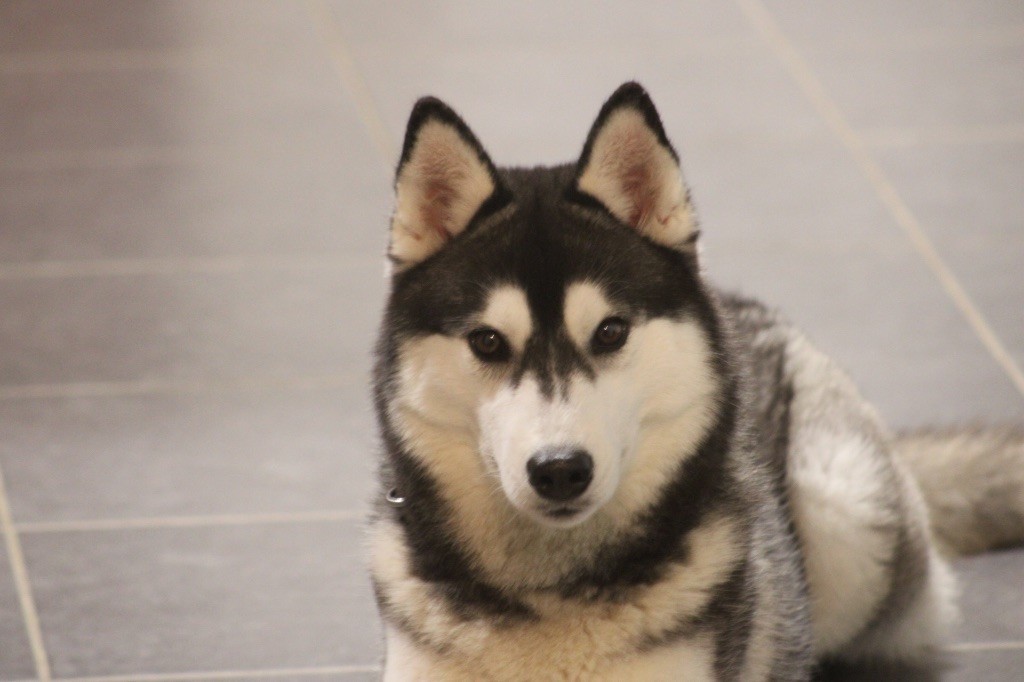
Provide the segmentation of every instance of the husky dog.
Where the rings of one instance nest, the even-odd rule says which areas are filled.
[[[636,83],[626,83],[603,105],[576,164],[528,169],[497,168],[464,122],[437,98],[423,98],[412,111],[397,173],[389,252],[393,281],[378,346],[375,400],[383,442],[382,489],[370,526],[371,576],[386,632],[385,680],[805,680],[842,666],[890,664],[925,673],[936,663],[953,610],[954,583],[938,549],[975,550],[1024,538],[1024,439],[1017,431],[891,436],[845,375],[779,315],[753,300],[718,293],[700,272],[697,222],[676,156],[648,94]]]

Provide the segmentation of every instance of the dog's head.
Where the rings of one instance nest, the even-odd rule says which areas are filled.
[[[712,339],[717,324],[698,272],[695,217],[677,159],[650,98],[637,83],[620,86],[600,111],[576,164],[551,168],[497,169],[464,121],[438,99],[420,99],[411,115],[395,183],[396,197],[389,251],[394,280],[380,345],[378,406],[386,433],[449,497],[504,498],[519,514],[548,527],[578,526],[597,513],[624,516],[646,508],[707,431],[714,416],[718,387]]]

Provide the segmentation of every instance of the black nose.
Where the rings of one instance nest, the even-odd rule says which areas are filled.
[[[587,488],[593,477],[593,459],[585,450],[554,447],[540,450],[531,457],[526,466],[530,483],[539,495],[547,499],[560,502],[568,501],[580,496]]]

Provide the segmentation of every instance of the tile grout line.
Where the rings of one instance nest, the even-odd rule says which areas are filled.
[[[53,682],[203,682],[209,680],[233,680],[250,678],[271,679],[279,677],[322,677],[358,673],[380,673],[380,665],[347,665],[301,668],[208,671],[173,673],[146,673],[119,675],[56,678]]]
[[[903,231],[956,307],[960,311],[979,339],[1019,392],[1024,396],[1024,374],[1004,346],[938,252],[923,228],[869,152],[866,145],[849,124],[838,106],[825,90],[821,82],[791,42],[778,26],[761,0],[735,0],[743,12],[787,68],[804,95],[849,153],[897,224]]]
[[[179,48],[153,49],[125,48],[121,49],[95,48],[0,52],[0,74],[7,76],[35,75],[40,74],[180,69],[225,64],[231,64],[232,51],[221,48],[205,48],[195,46]]]
[[[957,643],[950,646],[950,650],[963,653],[1005,651],[1024,651],[1024,641],[994,641],[992,642],[967,642]]]
[[[25,522],[13,524],[14,529],[19,535],[45,533],[65,533],[126,530],[192,528],[226,526],[331,523],[347,522],[362,519],[364,511],[353,509],[300,512],[221,514],[177,516],[163,516],[123,518],[80,519],[70,520]]]
[[[19,279],[53,279],[124,276],[198,274],[233,274],[247,271],[288,270],[308,270],[355,265],[365,261],[364,257],[348,252],[298,253],[290,255],[262,254],[238,254],[207,256],[96,258],[73,260],[46,260],[19,262],[0,262],[0,280]]]
[[[108,47],[50,48],[39,50],[0,50],[0,74],[9,75],[180,69],[233,64],[243,54],[236,49],[220,46],[191,45],[159,48]],[[986,47],[1018,46],[1024,43],[1024,23],[1012,23],[1005,25],[980,27],[972,29],[927,28],[896,34],[843,36],[829,42],[832,49],[848,52],[876,51],[881,49],[924,50],[940,47],[966,45]],[[743,48],[744,44],[719,37],[700,45],[701,49]]]
[[[239,154],[252,153],[253,149],[246,147],[172,147],[114,147],[64,151],[45,150],[7,154],[0,162],[0,173],[44,172],[83,169],[90,170],[129,169],[149,165],[158,165],[220,162],[225,154]],[[970,143],[1018,143],[1024,141],[1024,124],[995,124],[990,125],[940,126],[907,127],[860,130],[860,136],[869,148],[905,147],[929,145],[952,145]],[[770,143],[773,138],[765,136],[764,143]]]
[[[862,142],[868,147],[875,149],[907,148],[925,146],[952,146],[968,144],[1012,144],[1024,142],[1024,124],[1002,124],[996,125],[944,126],[934,126],[891,128],[861,129],[859,133]]]
[[[990,26],[971,29],[950,29],[941,27],[905,30],[893,34],[844,36],[829,41],[830,49],[843,53],[863,53],[885,50],[914,51],[919,52],[941,48],[969,46],[982,48],[1015,47],[1021,45],[1024,40],[1024,24],[1012,23],[1007,25]]]
[[[135,169],[141,166],[220,162],[225,155],[251,153],[251,149],[244,146],[221,145],[165,146],[125,146],[63,150],[45,149],[7,153],[0,161],[0,173],[24,173],[81,170]]]
[[[38,680],[42,682],[48,682],[52,679],[48,658],[44,644],[38,613],[32,591],[27,568],[19,537],[12,519],[3,472],[0,467],[0,531],[3,535],[14,582]]]
[[[391,165],[395,159],[395,144],[366,81],[362,76],[345,38],[336,16],[324,0],[308,0],[307,7],[329,52],[343,87],[353,99],[361,119],[384,161],[385,170],[390,174],[392,170]]]
[[[119,397],[149,395],[179,395],[233,393],[246,391],[311,390],[329,390],[347,387],[358,377],[355,373],[325,374],[310,376],[299,375],[287,376],[250,376],[231,379],[202,378],[177,380],[169,379],[111,381],[92,381],[11,385],[0,384],[0,401],[12,400],[74,398]]]

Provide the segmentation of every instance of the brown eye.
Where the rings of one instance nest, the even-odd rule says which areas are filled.
[[[616,351],[623,347],[628,337],[629,325],[624,319],[614,317],[604,319],[597,327],[591,341],[591,348],[593,353],[608,353]]]
[[[473,353],[481,360],[488,362],[496,362],[506,360],[510,354],[508,344],[500,332],[489,328],[483,328],[469,333],[468,342]]]

